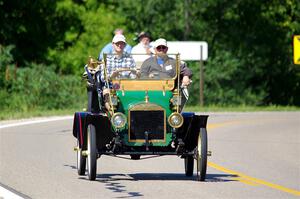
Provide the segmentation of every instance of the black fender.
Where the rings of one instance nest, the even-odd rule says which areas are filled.
[[[89,124],[93,124],[95,126],[96,130],[97,148],[100,149],[102,148],[111,141],[114,136],[114,135],[111,129],[111,126],[109,118],[104,114],[100,113],[94,114],[96,113],[86,112],[75,112],[74,116],[73,125],[73,136],[77,138],[79,142],[79,147],[85,149],[86,149],[87,131],[88,126]]]
[[[177,136],[182,139],[182,140],[185,144],[185,149],[189,151],[192,151],[197,145],[198,138],[200,130],[200,128],[206,128],[207,125],[208,115],[198,115],[192,112],[183,112],[182,115],[184,119],[184,123],[183,124],[178,130]]]

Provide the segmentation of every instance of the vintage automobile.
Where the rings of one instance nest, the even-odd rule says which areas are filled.
[[[179,55],[176,55],[176,76],[169,78],[161,78],[154,75],[149,78],[141,77],[138,70],[125,68],[114,72],[109,78],[107,74],[105,62],[94,61],[91,57],[88,63],[85,67],[85,72],[84,76],[87,81],[88,107],[87,111],[74,113],[73,135],[77,140],[77,145],[74,149],[77,153],[77,170],[79,175],[85,175],[87,167],[87,175],[89,180],[95,180],[97,172],[97,160],[103,155],[107,155],[117,157],[127,155],[128,159],[137,160],[152,156],[176,155],[184,160],[185,176],[193,176],[194,170],[194,159],[196,162],[197,180],[201,181],[205,180],[207,165],[207,115],[198,115],[192,112],[181,112],[183,105],[183,100],[182,88],[180,86],[180,64]],[[109,87],[108,99],[104,102],[102,90],[105,86]],[[100,71],[104,69],[104,82],[100,80]],[[101,64],[104,68],[100,69]]]

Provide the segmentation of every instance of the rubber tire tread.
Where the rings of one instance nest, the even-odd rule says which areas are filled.
[[[200,165],[200,173],[198,177],[198,180],[201,181],[205,181],[206,174],[207,168],[207,132],[206,128],[200,128],[200,131],[199,136],[201,136],[201,158],[200,162],[198,162],[199,167]],[[197,161],[199,161],[198,159]]]
[[[92,181],[96,179],[97,165],[97,155],[96,134],[96,130],[94,125],[90,124],[89,126],[88,124],[88,140],[88,144],[90,144],[90,150],[87,158],[90,158],[90,166],[88,160],[88,179]]]

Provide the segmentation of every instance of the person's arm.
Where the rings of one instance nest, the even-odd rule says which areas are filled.
[[[192,76],[192,71],[188,68],[186,63],[185,62],[181,62],[180,69],[180,74],[184,76],[188,76],[190,79]]]
[[[181,66],[180,70],[181,68],[180,74],[183,76],[182,81],[182,85],[185,86],[189,85],[190,83],[190,79],[192,76],[192,71],[188,68],[186,63],[185,62],[181,62],[181,64],[180,68]]]
[[[124,49],[124,51],[126,51],[129,55],[131,53],[132,49],[132,47],[128,44],[127,43]]]
[[[104,53],[108,54],[112,53],[113,49],[112,43],[107,43],[109,44],[105,45],[105,48],[104,46],[100,53],[98,57],[98,60],[103,60],[103,55]]]

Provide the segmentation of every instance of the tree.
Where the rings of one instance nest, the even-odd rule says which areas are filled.
[[[21,65],[28,61],[44,62],[47,50],[55,46],[58,41],[62,40],[64,33],[70,26],[70,24],[74,25],[78,24],[78,18],[75,16],[65,12],[64,15],[58,16],[55,11],[56,7],[58,1],[52,1],[42,0],[38,1],[22,0],[23,1],[15,0],[0,0],[0,22],[1,26],[0,33],[0,43],[4,45],[14,45],[15,47],[13,54],[16,61]]]
[[[149,29],[155,38],[164,37],[170,40],[181,40],[185,38],[189,40],[207,41],[209,45],[209,59],[206,65],[206,88],[205,97],[207,103],[220,104],[247,104],[258,105],[263,104],[300,105],[299,95],[300,87],[299,68],[291,63],[291,39],[293,34],[300,32],[299,18],[300,3],[295,0],[275,0],[264,2],[258,0],[232,1],[217,0],[197,1],[174,1],[170,2],[153,0],[144,2],[128,0],[119,4],[120,13],[124,13],[129,22],[128,27],[131,31]],[[196,67],[192,67],[195,73]]]

